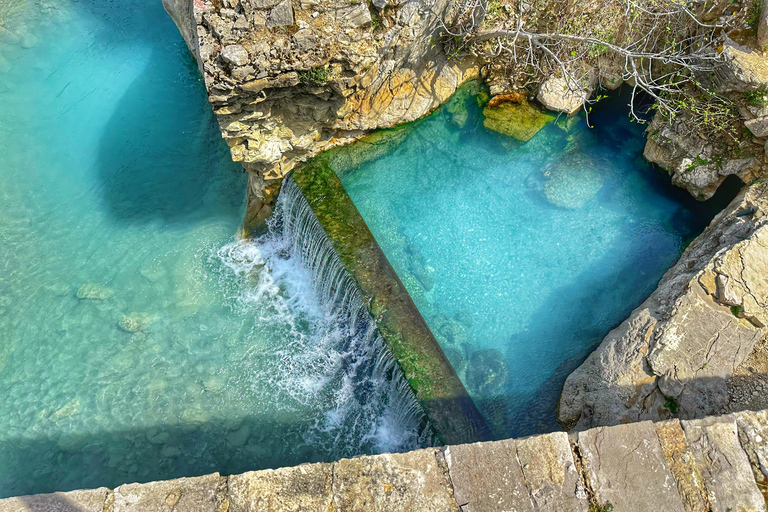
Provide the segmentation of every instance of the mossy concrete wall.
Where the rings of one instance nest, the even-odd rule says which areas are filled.
[[[572,434],[558,432],[525,438],[425,449],[399,454],[385,454],[227,476],[217,474],[142,484],[125,484],[113,490],[105,488],[13,498],[0,500],[0,512],[153,512],[284,512],[488,512],[501,511],[540,512],[765,512],[768,475],[768,410],[686,421],[643,422],[609,427],[600,427]]]
[[[329,163],[335,153],[326,153],[293,171],[293,178],[312,208],[347,270],[358,285],[383,338],[397,361],[440,440],[447,445],[488,439],[488,428],[448,360],[350,198]]]

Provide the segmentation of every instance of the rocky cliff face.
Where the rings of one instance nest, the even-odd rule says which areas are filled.
[[[762,99],[768,92],[768,58],[761,53],[727,39],[722,50],[723,64],[712,86],[718,93],[727,97],[737,106],[743,124],[740,128],[749,130],[751,136],[722,140],[713,135],[711,126],[696,126],[684,115],[670,121],[657,114],[648,128],[648,139],[644,154],[645,158],[668,171],[674,184],[686,189],[700,200],[709,199],[728,175],[736,175],[747,184],[768,172],[768,163],[764,147],[768,133],[768,98]]]
[[[437,23],[433,13],[445,18],[453,3],[449,0],[376,0],[371,4],[358,0],[164,0],[164,5],[180,29],[201,68],[212,105],[234,160],[241,161],[249,175],[249,204],[246,225],[256,225],[271,213],[270,204],[277,192],[280,179],[298,163],[334,145],[351,141],[371,130],[416,120],[444,102],[464,80],[478,75],[474,61],[449,62],[441,46],[431,39]]]
[[[700,417],[721,410],[728,402],[727,379],[749,356],[754,346],[767,332],[768,320],[768,182],[759,182],[742,192],[686,250],[676,265],[666,273],[655,292],[623,323],[609,334],[594,353],[566,380],[559,405],[558,418],[565,426],[583,428],[651,419],[666,419],[675,411],[682,418]]]

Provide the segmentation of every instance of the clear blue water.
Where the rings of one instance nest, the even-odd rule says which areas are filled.
[[[349,370],[356,360],[339,317],[316,295],[311,276],[276,232],[252,243],[234,238],[244,213],[245,178],[220,137],[194,63],[159,0],[0,0],[0,24],[18,33],[0,38],[0,361],[0,497],[219,472],[224,474],[372,452],[403,450],[424,442],[393,407],[387,383]]]
[[[654,289],[661,276],[681,254],[685,242],[700,232],[716,211],[709,205],[697,204],[686,192],[672,187],[668,176],[642,160],[643,127],[628,122],[626,100],[620,97],[599,105],[589,117],[595,128],[588,128],[583,117],[547,126],[526,144],[485,129],[474,98],[467,100],[471,118],[462,129],[452,123],[451,113],[444,109],[416,123],[403,143],[383,156],[342,175],[343,184],[498,438],[557,429],[555,410],[562,382],[596,344]]]

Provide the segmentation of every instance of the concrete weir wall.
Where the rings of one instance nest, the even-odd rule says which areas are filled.
[[[143,484],[125,484],[113,490],[105,488],[4,499],[0,501],[0,512],[42,511],[93,512],[271,512],[275,511],[424,512],[436,511],[469,512],[513,511],[522,512],[646,512],[766,512],[766,480],[768,476],[768,410],[686,421],[643,422],[591,429],[571,435],[559,432],[518,439],[424,449],[402,454],[385,454],[272,470],[263,470],[225,477],[218,474]]]
[[[292,177],[311,207],[349,274],[357,284],[372,316],[387,346],[397,361],[437,435],[444,444],[455,444],[489,439],[489,430],[460,380],[407,292],[334,172],[328,162],[333,155],[322,154],[296,169]]]

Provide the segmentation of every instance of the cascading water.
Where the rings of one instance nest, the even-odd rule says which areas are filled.
[[[315,318],[310,329],[299,329],[312,334],[292,337],[294,343],[303,344],[299,350],[288,350],[279,364],[290,371],[291,377],[280,381],[279,386],[288,394],[299,400],[317,400],[330,388],[328,411],[308,434],[307,442],[312,442],[316,433],[323,432],[317,439],[328,438],[327,433],[339,432],[330,438],[342,446],[329,447],[333,452],[351,454],[361,450],[383,452],[426,446],[434,442],[433,434],[422,410],[390,351],[386,348],[355,283],[344,267],[311,208],[294,181],[289,176],[284,182],[267,234],[255,240],[241,240],[223,247],[219,252],[220,259],[239,276],[258,276],[260,280],[245,297],[247,301],[263,301],[266,294],[287,296],[285,306],[294,312],[305,311],[298,319]],[[304,276],[297,276],[297,269],[303,269]]]
[[[431,440],[415,403],[318,229],[313,230],[288,184],[271,232],[259,240],[230,243],[244,215],[244,177],[222,140],[195,63],[159,0],[57,2],[53,0],[0,0],[0,24],[7,29],[0,38],[0,377],[0,497],[166,479],[215,472],[229,474],[385,451],[401,451],[422,446]]]

